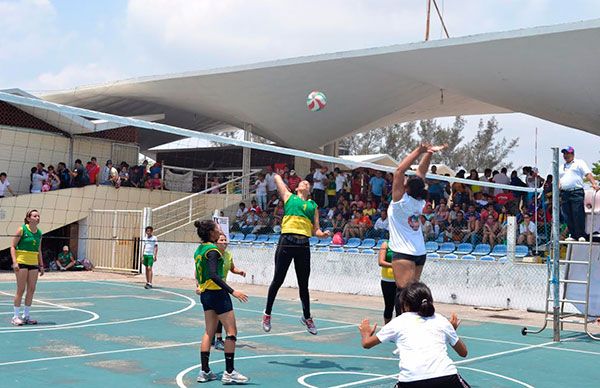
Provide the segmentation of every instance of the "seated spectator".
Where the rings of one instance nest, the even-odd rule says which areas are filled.
[[[142,184],[143,177],[143,173],[141,173],[141,167],[139,166],[133,166],[131,169],[129,176],[129,181],[132,187],[134,187],[138,188],[143,187],[143,182]]]
[[[479,220],[480,216],[478,212],[476,210],[476,206],[472,203],[468,205],[467,209],[468,209],[466,213],[465,211],[465,219],[468,221],[471,217],[475,217],[476,220]]]
[[[362,215],[360,218],[358,223],[359,227],[359,232],[360,232],[359,236],[361,239],[364,238],[366,232],[373,227],[373,224],[370,217],[367,215]]]
[[[98,165],[96,157],[92,157],[90,161],[86,166],[86,170],[87,170],[89,178],[89,184],[97,184],[98,176],[100,172],[100,166]]]
[[[483,227],[482,243],[488,243],[493,249],[493,246],[500,242],[502,237],[501,232],[501,228],[498,222],[495,217],[491,213],[487,217]]]
[[[438,209],[435,214],[434,220],[433,222],[434,226],[438,226],[437,230],[438,229],[440,233],[444,231],[449,223],[449,213],[445,205],[442,201]]]
[[[6,191],[7,191],[13,196],[17,196],[12,190],[10,187],[10,183],[7,179],[7,175],[5,172],[1,172],[0,175],[0,198],[4,198],[5,196]]]
[[[284,205],[282,201],[279,201],[277,205],[273,211],[274,224],[276,225],[280,225],[282,221],[284,214]]]
[[[463,213],[463,217],[464,215],[464,214],[460,205],[458,204],[453,204],[452,210],[449,212],[449,216],[448,218],[449,222],[451,222],[457,219],[458,212],[459,213]]]
[[[128,187],[132,187],[130,180],[129,172],[127,163],[120,168],[119,174],[120,186]]]
[[[262,212],[263,214],[263,209],[258,205],[256,200],[252,199],[254,200],[251,200],[251,208],[255,209],[256,213],[260,215]]]
[[[344,218],[342,213],[337,213],[335,217],[332,221],[332,225],[334,233],[341,232],[343,232],[347,222]]]
[[[488,205],[489,201],[489,194],[487,193],[478,192],[473,195],[473,199],[478,209],[480,209],[484,208]]]
[[[468,231],[468,225],[467,221],[464,217],[464,213],[461,211],[456,212],[456,218],[450,222],[449,228],[447,230],[445,236],[445,241],[463,242],[466,234]]]
[[[161,182],[160,175],[159,174],[155,174],[145,182],[145,188],[152,190],[162,188],[162,184]]]
[[[363,209],[362,213],[367,216],[372,217],[377,213],[377,210],[371,205],[373,205],[371,201],[369,201],[366,203],[366,207]]]
[[[504,189],[503,192],[499,193],[495,196],[495,201],[498,205],[503,206],[501,205],[506,205],[510,202],[514,201],[515,197],[512,191],[511,191]]]
[[[267,209],[272,212],[280,201],[279,202],[279,198],[277,194],[272,194],[270,199],[267,205]]]
[[[248,210],[244,202],[240,202],[240,203],[236,212],[234,225],[237,225],[237,229],[239,230],[243,224],[245,219],[248,212]]]
[[[482,239],[482,226],[479,218],[479,214],[475,212],[468,212],[466,216],[467,222],[467,228],[462,242],[469,242],[474,245],[480,243]]]
[[[366,238],[375,238],[375,239],[379,238],[388,239],[389,237],[389,221],[386,210],[381,211],[381,217],[377,219],[372,229],[366,232]]]
[[[481,211],[481,218],[482,220],[486,220],[490,214],[494,219],[494,220],[498,220],[498,214],[494,208],[494,207],[493,203],[489,203],[484,210]]]
[[[69,246],[64,246],[62,252],[58,254],[58,256],[56,260],[57,267],[58,267],[60,271],[66,271],[74,268],[76,264],[76,262],[72,254],[69,250]]]
[[[421,228],[423,235],[425,241],[431,241],[435,240],[436,236],[435,235],[435,230],[433,225],[431,221],[427,220],[427,218],[422,215],[420,216]]]
[[[523,215],[523,222],[519,226],[519,235],[517,239],[517,244],[521,244],[525,243],[530,247],[535,245],[536,240],[537,228],[535,224],[531,219],[531,215],[527,213]]]
[[[156,162],[149,170],[149,176],[152,177],[153,177],[158,174],[159,178],[160,177],[162,169],[162,166],[160,162]],[[146,159],[144,162],[146,165],[146,167],[148,163]]]
[[[243,234],[247,234],[252,233],[252,232],[258,224],[259,219],[260,219],[258,215],[256,213],[256,209],[251,208],[246,214],[244,219],[240,227],[240,229]]]
[[[89,184],[89,176],[87,175],[87,171],[84,167],[81,160],[77,159],[74,164],[74,167],[70,174],[72,181],[72,187],[83,187]]]
[[[425,205],[425,208],[424,206],[422,214],[426,219],[426,220],[432,222],[434,217],[435,217],[435,214],[434,214],[431,202],[427,202]]]
[[[352,237],[360,237],[361,233],[360,220],[362,215],[358,209],[355,209],[351,220],[344,226],[343,236],[346,240]]]
[[[273,224],[273,220],[271,216],[266,212],[262,212],[258,217],[258,219],[252,232],[256,234],[267,234],[273,232],[272,226]],[[256,210],[251,209],[251,212],[256,212]]]

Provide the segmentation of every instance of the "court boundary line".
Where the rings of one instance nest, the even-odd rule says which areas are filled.
[[[192,341],[194,342],[179,343],[173,344],[144,347],[120,349],[74,355],[58,356],[47,357],[32,359],[3,362],[0,363],[0,367],[4,366],[22,364],[65,359],[84,358],[102,355],[123,353],[147,350],[165,349],[197,345],[201,344],[201,341]],[[237,337],[238,340],[243,339],[249,339],[276,336],[282,336],[306,333],[306,329],[280,333],[269,333]],[[342,329],[352,327],[355,325],[344,325],[342,326],[327,327],[319,330],[324,331]]]

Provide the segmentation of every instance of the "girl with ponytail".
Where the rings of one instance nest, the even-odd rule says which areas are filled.
[[[409,285],[403,289],[400,298],[402,302],[402,314],[391,321],[376,334],[377,324],[371,326],[368,319],[364,319],[359,327],[362,339],[362,347],[368,349],[384,342],[396,342],[400,360],[400,371],[396,388],[412,387],[442,388],[461,388],[470,387],[462,378],[447,353],[448,344],[462,357],[467,357],[467,348],[456,332],[460,322],[456,314],[452,314],[450,320],[436,313],[430,289],[424,283],[416,282]]]

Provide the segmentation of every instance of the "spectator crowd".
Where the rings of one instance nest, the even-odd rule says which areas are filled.
[[[487,243],[492,246],[506,243],[507,223],[508,216],[515,216],[518,223],[517,232],[517,243],[532,247],[546,239],[550,231],[551,211],[549,197],[551,193],[552,176],[542,179],[534,168],[524,167],[522,180],[517,171],[508,172],[506,168],[496,171],[485,169],[482,174],[473,168],[466,177],[466,170],[460,170],[455,177],[474,182],[464,183],[428,179],[428,200],[420,218],[421,227],[426,241],[449,242]],[[311,183],[312,190],[311,197],[319,206],[321,227],[333,232],[335,244],[342,243],[352,237],[380,239],[389,238],[387,209],[391,200],[392,174],[364,169],[345,172],[337,168],[330,172],[326,166],[313,170],[304,178]],[[268,166],[265,171],[259,174],[254,184],[256,193],[250,204],[240,203],[230,227],[235,232],[260,234],[279,233],[284,212],[283,204],[278,196],[274,180],[275,171]],[[541,190],[536,202],[534,194],[522,191],[483,187],[478,183],[483,181],[514,186],[520,188],[537,187]],[[302,179],[294,170],[284,169],[280,175],[292,193]],[[437,174],[436,166],[432,166],[431,173]]]

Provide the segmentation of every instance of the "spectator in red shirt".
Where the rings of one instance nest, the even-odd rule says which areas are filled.
[[[88,173],[89,179],[89,183],[92,184],[96,184],[97,182],[97,175],[99,174],[100,170],[96,157],[91,157],[91,162],[86,165],[86,168]]]
[[[291,170],[289,174],[288,181],[288,186],[291,192],[295,192],[295,191],[302,179],[296,174],[295,170]]]
[[[494,210],[494,206],[493,203],[488,203],[490,204],[487,204],[485,209],[481,211],[481,220],[486,220],[490,214],[495,219],[493,220],[498,220],[498,213]]]
[[[496,202],[500,205],[505,205],[509,202],[513,201],[515,198],[514,194],[510,191],[505,189],[500,193],[495,196],[495,198]]]

